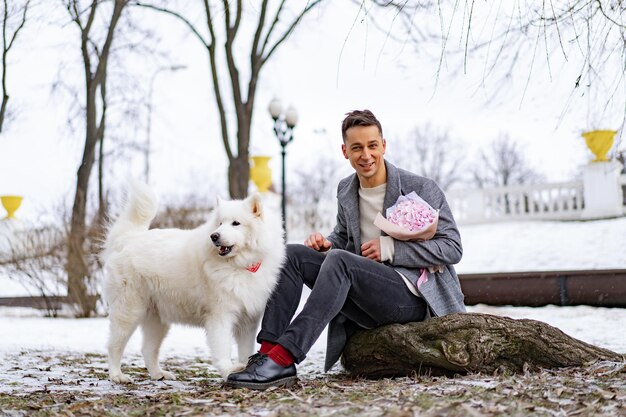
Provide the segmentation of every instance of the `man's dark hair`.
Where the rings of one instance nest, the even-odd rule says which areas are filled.
[[[376,126],[380,134],[381,138],[383,137],[382,127],[378,120],[370,110],[355,110],[346,114],[346,116],[342,123],[342,133],[343,141],[346,142],[346,134],[347,130],[353,127],[358,126]]]

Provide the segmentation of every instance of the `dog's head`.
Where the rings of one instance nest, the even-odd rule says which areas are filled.
[[[218,197],[214,213],[214,220],[215,224],[210,236],[211,242],[217,248],[219,256],[226,257],[232,257],[244,250],[256,248],[262,221],[264,221],[263,210],[260,196],[257,193],[243,200],[223,200]]]

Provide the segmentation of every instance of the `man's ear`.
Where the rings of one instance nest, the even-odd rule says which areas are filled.
[[[345,144],[343,144],[341,146],[342,148],[342,152],[345,158],[345,159],[349,159],[347,154],[347,150]]]
[[[251,210],[254,216],[259,217],[261,217],[263,213],[263,209],[260,194],[256,193],[254,193],[254,194],[249,197],[248,197],[247,201],[249,202]]]

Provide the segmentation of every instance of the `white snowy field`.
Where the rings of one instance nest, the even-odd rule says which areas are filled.
[[[546,271],[620,269],[626,269],[626,217],[589,221],[525,221],[459,226],[464,251],[462,260],[457,266],[457,272],[464,273]]]

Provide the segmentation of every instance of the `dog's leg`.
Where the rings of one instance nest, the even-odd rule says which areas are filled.
[[[235,329],[235,338],[238,348],[238,359],[241,364],[245,364],[248,358],[254,353],[255,347],[255,339],[260,320],[260,317],[245,317],[240,319]]]
[[[117,312],[115,308],[111,307],[110,320],[110,332],[108,346],[109,372],[111,381],[118,383],[132,383],[132,378],[127,375],[122,373],[121,368],[121,358],[126,345],[130,337],[137,327],[143,315],[138,311],[135,312],[129,311],[122,313]]]
[[[213,365],[216,367],[221,376],[225,379],[229,374],[233,372],[233,367],[231,359],[231,352],[233,332],[233,326],[234,320],[230,317],[221,317],[208,320],[205,326],[207,340],[211,353]]]
[[[142,351],[144,357],[145,363],[151,378],[155,380],[175,380],[176,378],[173,373],[161,369],[158,358],[161,345],[169,329],[169,325],[162,322],[156,313],[148,313],[142,323],[143,338]]]

